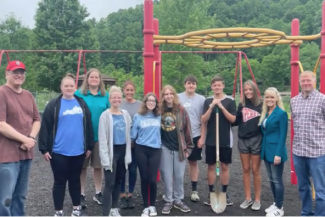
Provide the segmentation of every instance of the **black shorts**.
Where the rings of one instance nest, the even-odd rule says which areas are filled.
[[[232,162],[232,148],[227,148],[219,147],[219,158],[220,162],[227,164],[231,164]],[[206,145],[205,148],[206,160],[206,164],[211,165],[216,164],[216,146],[210,146]]]
[[[202,148],[198,148],[198,141],[200,138],[200,136],[193,138],[193,142],[195,146],[192,151],[191,155],[188,158],[189,161],[197,161],[202,159]]]

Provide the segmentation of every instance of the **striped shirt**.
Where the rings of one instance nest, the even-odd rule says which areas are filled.
[[[303,157],[315,158],[320,156],[325,155],[325,95],[315,90],[308,95],[310,96],[304,97],[301,93],[291,99],[290,108],[291,106],[291,117],[293,121],[294,136],[293,139],[293,146],[292,151],[295,155]]]

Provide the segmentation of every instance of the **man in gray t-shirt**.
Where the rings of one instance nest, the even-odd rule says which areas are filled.
[[[200,199],[197,190],[197,185],[199,170],[197,161],[202,159],[202,148],[198,148],[198,142],[200,138],[201,134],[201,118],[203,110],[203,106],[205,101],[205,97],[196,93],[195,92],[197,85],[197,78],[191,75],[187,76],[184,82],[185,92],[178,94],[181,103],[186,109],[189,115],[190,119],[192,132],[193,142],[195,146],[191,154],[188,158],[189,163],[190,175],[192,186],[191,201],[199,201]]]

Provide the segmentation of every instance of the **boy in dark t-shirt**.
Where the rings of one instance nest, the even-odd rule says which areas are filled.
[[[236,105],[233,98],[224,94],[223,90],[225,86],[223,78],[220,76],[215,76],[211,81],[211,87],[214,93],[212,97],[206,99],[204,105],[202,119],[202,135],[198,145],[202,146],[205,144],[206,163],[208,164],[208,183],[210,192],[214,191],[213,187],[215,182],[216,154],[216,107],[219,107],[219,156],[221,171],[221,177],[222,191],[226,193],[229,180],[229,165],[232,161],[232,154],[233,138],[231,124],[235,122],[236,116]],[[227,205],[233,205],[233,203],[227,195]],[[208,197],[208,201],[204,202],[205,205],[211,205]]]

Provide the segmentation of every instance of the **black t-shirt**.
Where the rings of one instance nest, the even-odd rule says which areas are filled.
[[[230,148],[232,148],[233,144],[233,136],[231,126],[232,128],[231,123],[227,120],[222,111],[219,108],[219,147]],[[216,146],[216,106],[215,106],[208,121],[207,126],[207,131],[206,140],[205,144],[209,146]],[[225,97],[221,102],[225,109],[231,114],[235,116],[236,116],[236,104],[233,98],[229,96],[225,96]],[[203,111],[203,114],[205,114],[213,100],[213,96],[205,100]]]
[[[178,151],[179,149],[178,139],[176,127],[176,115],[172,113],[172,108],[168,108],[165,113],[162,114],[161,119],[161,134],[162,144],[166,146],[169,149],[173,151]]]

